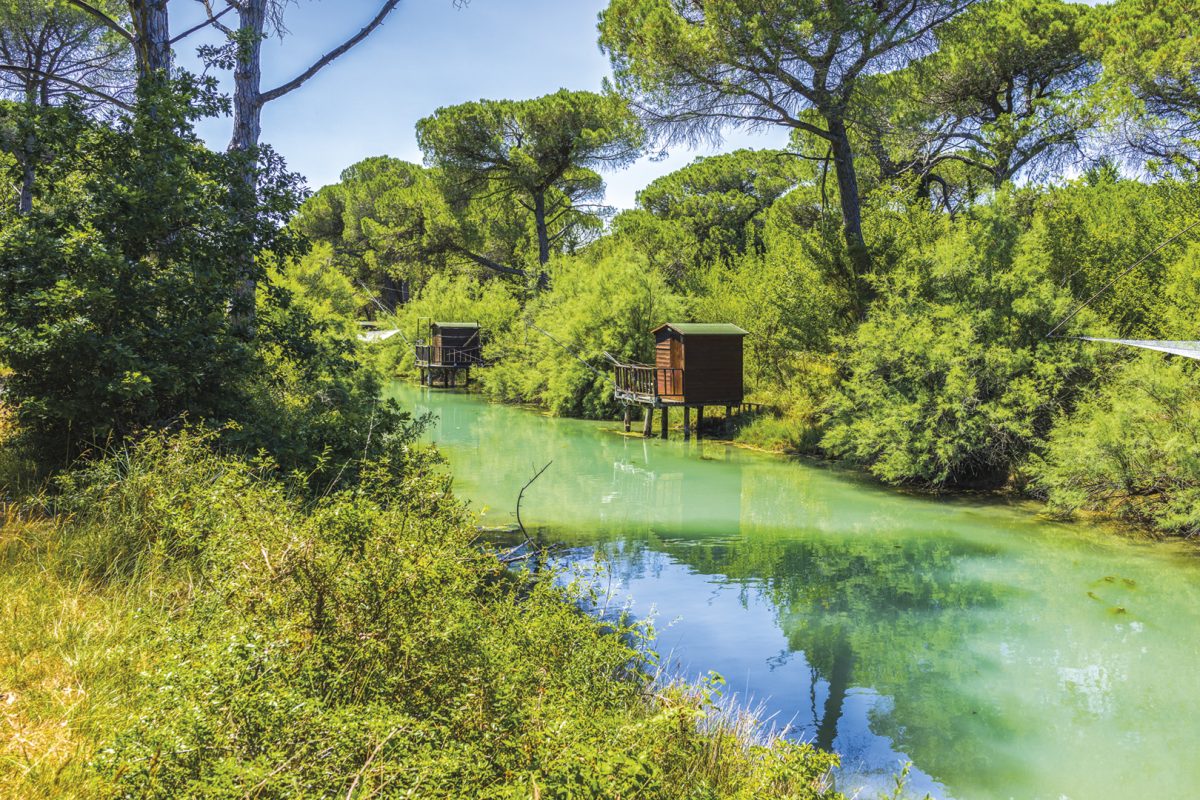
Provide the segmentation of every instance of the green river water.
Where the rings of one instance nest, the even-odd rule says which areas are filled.
[[[517,492],[539,467],[554,464],[526,493],[523,520],[582,563],[599,548],[610,558],[613,602],[655,619],[659,649],[684,678],[719,672],[738,701],[760,706],[775,725],[842,755],[839,789],[874,799],[904,762],[912,762],[909,790],[939,798],[1087,799],[1200,797],[1200,559],[1187,545],[1132,541],[1098,525],[1058,524],[1037,516],[1035,507],[975,499],[910,497],[840,471],[706,442],[650,441],[618,435],[619,425],[549,418],[528,410],[487,404],[471,396],[398,384],[391,391],[405,408],[437,414],[429,435],[449,458],[457,493],[471,502],[483,525],[510,525]]]

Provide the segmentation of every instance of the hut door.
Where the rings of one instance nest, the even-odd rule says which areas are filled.
[[[431,363],[438,365],[442,364],[443,335],[441,329],[436,327],[432,329],[431,342],[432,346],[431,351]]]
[[[658,397],[681,399],[683,390],[682,381],[682,342],[673,336],[669,336],[656,344],[656,386]]]

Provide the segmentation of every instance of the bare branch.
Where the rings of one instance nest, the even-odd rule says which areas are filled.
[[[373,20],[338,47],[323,56],[305,71],[292,80],[260,95],[260,103],[264,104],[283,96],[299,87],[326,66],[347,52],[370,35],[396,7],[401,0],[386,0]]]
[[[90,14],[101,21],[104,24],[127,40],[131,45],[135,40],[135,36],[127,29],[107,14],[83,0],[67,0],[70,4]]]
[[[68,86],[97,97],[126,111],[133,111],[134,107],[130,104],[108,94],[86,85],[61,76],[40,71],[35,69],[8,64],[0,64],[0,70],[53,81]]]
[[[524,270],[502,264],[484,256],[480,255],[461,247],[456,247],[452,249],[459,254],[478,264],[503,274],[524,278],[528,275]]]
[[[217,22],[220,18],[234,9],[234,5],[227,5],[225,9],[213,15],[209,6],[205,4],[209,12],[209,16],[205,21],[198,24],[171,39],[169,43],[173,45],[186,38],[196,32],[211,25],[215,26],[219,28],[224,28]]]
[[[520,511],[524,493],[552,464],[553,460],[544,465],[522,488],[518,495],[516,506],[516,517],[518,527],[528,542],[529,537],[521,519]]]

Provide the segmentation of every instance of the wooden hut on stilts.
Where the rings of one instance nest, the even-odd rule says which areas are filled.
[[[474,322],[429,321],[428,339],[420,339],[414,347],[415,361],[419,374],[421,384],[432,387],[439,385],[445,388],[453,388],[459,385],[460,376],[465,387],[470,387],[471,368],[483,366],[480,325]]]
[[[614,398],[625,407],[625,431],[631,430],[633,406],[644,408],[643,435],[652,436],[654,411],[659,410],[662,439],[668,437],[671,408],[682,408],[684,438],[690,438],[694,429],[698,436],[706,407],[724,406],[728,417],[744,409],[743,340],[748,333],[735,325],[724,323],[666,323],[652,330],[656,343],[654,364],[614,364]],[[691,421],[695,409],[695,428]]]

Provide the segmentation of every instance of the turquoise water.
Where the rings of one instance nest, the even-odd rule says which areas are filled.
[[[554,419],[523,409],[491,405],[466,395],[399,385],[392,392],[406,407],[438,414],[429,436],[448,455],[458,495],[469,499],[484,525],[509,526],[519,488],[549,460],[554,463],[526,494],[521,513],[526,524],[582,561],[601,549],[611,560],[612,601],[656,620],[660,649],[686,678],[718,671],[739,701],[761,705],[773,724],[842,754],[839,789],[873,799],[905,762],[913,763],[909,790],[941,798],[1098,799],[1139,797],[1200,797],[1200,561],[1183,545],[1132,541],[1095,526],[1049,523],[1028,506],[969,499],[938,500],[901,494],[839,471],[705,442],[649,441],[619,435],[619,424]]]

